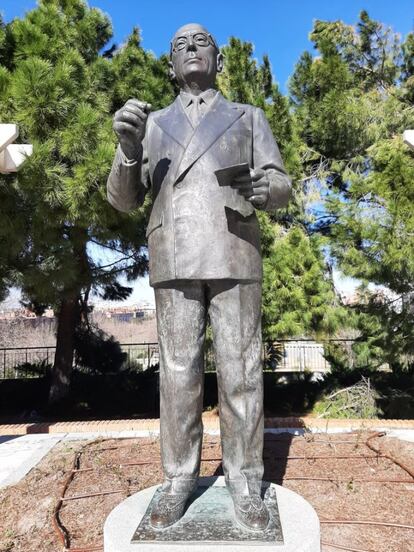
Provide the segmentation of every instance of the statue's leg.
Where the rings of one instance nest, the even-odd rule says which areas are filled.
[[[269,512],[261,497],[261,485],[263,474],[263,439],[264,427],[263,404],[263,377],[261,355],[261,284],[222,281],[213,283],[209,287],[209,311],[212,328],[218,378],[220,422],[223,457],[223,467],[226,483],[233,500],[236,520],[244,527],[254,531],[263,531],[269,523]]]
[[[227,484],[231,490],[241,494],[260,493],[261,482],[263,474],[263,434],[264,430],[263,403],[263,378],[261,354],[261,283],[248,283],[217,281],[210,286],[210,300],[209,313],[212,326],[219,392],[220,423],[223,454],[223,468]]]
[[[180,284],[171,283],[176,287],[162,288],[155,288],[155,293],[160,354],[160,427],[161,455],[165,479],[163,490],[170,493],[184,493],[191,492],[196,484],[199,472],[203,431],[202,421],[203,387],[204,372],[203,361],[203,351],[206,321],[205,294],[204,286],[200,283],[188,281]]]

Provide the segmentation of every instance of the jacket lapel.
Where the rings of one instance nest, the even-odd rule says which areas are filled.
[[[241,107],[234,107],[224,99],[222,95],[218,93],[206,115],[203,117],[191,136],[181,161],[174,181],[176,182],[216,141],[237,120],[243,115],[244,111]],[[187,118],[183,112],[183,117]]]
[[[189,142],[193,133],[193,129],[186,115],[183,110],[179,95],[169,108],[165,109],[162,114],[154,117],[154,121],[164,132],[185,149]]]

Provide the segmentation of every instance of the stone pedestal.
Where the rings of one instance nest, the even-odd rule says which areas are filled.
[[[320,552],[320,530],[318,517],[310,504],[297,494],[285,488],[272,484],[264,484],[265,500],[271,516],[271,522],[264,533],[256,533],[243,529],[234,519],[231,499],[225,488],[224,477],[218,478],[200,478],[198,491],[189,503],[183,518],[172,527],[162,530],[153,530],[149,524],[150,503],[160,487],[156,486],[144,490],[130,497],[118,505],[109,515],[104,525],[104,552],[221,552],[241,552],[245,550],[265,552]]]

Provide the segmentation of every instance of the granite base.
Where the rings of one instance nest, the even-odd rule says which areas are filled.
[[[223,476],[216,478],[200,478],[198,491],[193,496],[182,519],[172,527],[162,530],[154,530],[149,524],[149,514],[152,500],[159,490],[159,486],[151,487],[133,495],[118,505],[109,515],[104,525],[104,552],[221,552],[241,552],[248,549],[252,552],[259,548],[261,552],[320,552],[320,532],[319,521],[313,508],[299,495],[278,485],[265,483],[263,491],[271,516],[271,521],[266,531],[259,533],[248,531],[240,526],[234,518],[231,499],[226,490]]]

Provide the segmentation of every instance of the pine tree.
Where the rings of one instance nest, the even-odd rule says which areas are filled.
[[[309,179],[317,182],[322,191],[323,207],[310,229],[329,237],[330,251],[343,272],[362,281],[361,302],[355,309],[360,315],[357,319],[361,337],[371,344],[375,363],[387,362],[394,368],[412,365],[414,350],[414,310],[412,304],[414,277],[414,217],[412,208],[414,196],[414,156],[402,142],[402,134],[405,129],[414,128],[413,83],[413,65],[414,41],[412,32],[402,44],[399,37],[383,24],[372,20],[364,10],[356,26],[346,25],[342,22],[316,22],[311,37],[320,55],[314,58],[309,52],[302,55],[291,81],[291,92],[303,139],[307,147],[305,170]],[[391,293],[370,292],[367,288],[369,282],[385,287]],[[383,355],[378,359],[378,349]]]
[[[85,0],[40,0],[39,5],[22,19],[16,19],[4,28],[0,38],[0,119],[19,123],[22,140],[34,144],[34,153],[17,176],[1,178],[1,185],[13,207],[16,220],[2,226],[2,240],[10,240],[10,232],[19,237],[8,257],[8,266],[15,284],[21,287],[25,300],[39,312],[47,305],[52,305],[58,316],[56,353],[50,395],[51,402],[59,401],[68,392],[73,359],[75,331],[88,311],[87,302],[91,291],[110,299],[128,296],[132,288],[120,285],[118,278],[122,271],[131,280],[145,273],[147,266],[144,231],[148,205],[131,215],[120,215],[106,201],[106,183],[115,149],[115,137],[112,131],[112,111],[131,96],[144,96],[155,105],[170,98],[171,93],[164,70],[165,63],[144,52],[140,46],[138,32],[134,31],[127,43],[113,59],[102,51],[112,36],[111,22],[99,9],[89,8]],[[91,243],[119,253],[118,259],[106,266],[92,258]],[[22,226],[16,231],[10,224]]]
[[[267,253],[264,257],[263,266],[264,271],[263,292],[263,335],[265,341],[273,341],[279,338],[311,336],[317,337],[333,336],[340,325],[345,325],[345,312],[340,306],[332,285],[332,280],[322,252],[321,241],[316,235],[310,238],[300,226],[292,226],[288,232],[284,232],[282,228],[271,224],[270,230],[271,242],[267,244]]]
[[[287,171],[293,179],[294,196],[290,205],[285,209],[271,213],[259,212],[261,229],[264,277],[263,286],[263,338],[268,341],[284,337],[311,335],[332,335],[343,321],[343,311],[338,304],[333,287],[331,274],[323,256],[323,241],[316,236],[308,235],[306,227],[305,197],[303,191],[303,174],[301,152],[303,145],[298,133],[296,117],[291,113],[288,97],[283,96],[274,80],[269,59],[266,55],[260,65],[253,57],[253,46],[233,37],[222,51],[225,59],[224,70],[218,79],[219,88],[230,101],[249,103],[263,109],[279,146]]]

